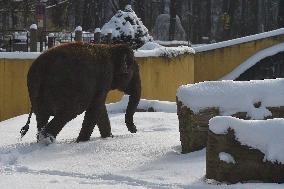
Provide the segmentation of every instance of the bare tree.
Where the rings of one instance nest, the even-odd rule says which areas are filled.
[[[171,0],[170,9],[170,21],[169,34],[169,38],[170,42],[172,39],[173,41],[175,37],[176,23],[177,7],[178,3],[177,5],[177,0]]]

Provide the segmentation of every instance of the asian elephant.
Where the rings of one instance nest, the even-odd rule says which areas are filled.
[[[81,130],[77,139],[77,142],[89,140],[95,125],[98,125],[101,137],[112,137],[110,123],[105,104],[107,95],[110,90],[117,89],[129,95],[129,100],[125,116],[125,122],[128,129],[132,134],[137,131],[133,121],[133,116],[139,103],[141,92],[141,84],[138,65],[135,61],[132,49],[126,45],[121,44],[113,45],[98,45],[76,42],[61,45],[50,49],[43,53],[34,61],[29,70],[27,78],[27,83],[29,95],[32,107],[27,124],[22,128],[21,132],[22,138],[28,130],[32,111],[36,116],[38,133],[37,138],[39,142],[49,143],[53,141],[66,123],[85,111],[85,114]],[[50,122],[49,120],[50,116],[54,116]]]

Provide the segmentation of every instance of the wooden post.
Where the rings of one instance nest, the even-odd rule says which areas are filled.
[[[54,46],[55,42],[55,38],[54,33],[49,33],[48,38],[48,48],[52,48]]]
[[[100,28],[96,28],[94,34],[94,42],[98,44],[101,42],[101,38],[100,35],[101,37],[101,32]]]
[[[75,41],[78,42],[82,42],[82,27],[81,26],[77,26],[75,30]]]
[[[37,52],[37,26],[36,24],[32,24],[30,27],[30,52]]]
[[[107,33],[107,44],[111,44],[112,42],[112,32],[110,29]]]

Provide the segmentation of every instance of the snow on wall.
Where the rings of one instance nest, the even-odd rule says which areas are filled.
[[[276,162],[284,164],[284,139],[283,135],[284,131],[284,119],[258,120],[243,120],[236,118],[228,116],[219,116],[212,118],[209,122],[209,128],[213,133],[218,134],[226,134],[229,128],[234,130],[236,140],[242,144],[259,150],[265,154],[263,161],[267,161]]]
[[[264,49],[258,52],[249,58],[244,62],[236,68],[231,72],[220,79],[218,80],[233,80],[237,78],[243,73],[250,68],[263,59],[267,57],[272,56],[280,52],[284,51],[284,43],[280,43],[282,44],[275,45],[271,47]]]
[[[210,107],[219,107],[220,113],[222,115],[231,115],[238,112],[247,112],[248,116],[252,119],[263,119],[266,117],[271,115],[271,112],[265,107],[275,107],[284,106],[284,79],[268,79],[266,80],[240,81],[211,81],[201,82],[196,84],[192,84],[184,85],[180,86],[177,91],[177,96],[180,101],[187,107],[191,109],[194,113],[198,113],[201,110]],[[257,108],[253,105],[258,102],[261,102],[261,106]]]
[[[142,47],[135,51],[134,52],[135,57],[169,57],[169,58],[188,53],[193,54],[195,53],[193,48],[187,46],[171,47],[165,47],[153,42],[149,42],[152,44],[147,43],[142,46]],[[157,45],[154,45],[155,44]]]
[[[0,52],[0,59],[36,59],[41,53],[39,52]]]
[[[275,36],[282,35],[284,34],[284,28],[280,28],[282,29],[279,29],[267,32],[262,33],[249,36],[239,38],[226,41],[216,43],[194,47],[195,52],[200,52],[212,50],[226,47],[243,43],[257,40],[266,38]]]

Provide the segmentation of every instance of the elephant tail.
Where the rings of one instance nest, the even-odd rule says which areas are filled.
[[[32,114],[33,110],[32,112],[32,108],[31,107],[31,111],[30,111],[28,119],[25,126],[21,128],[20,133],[21,134],[21,138],[23,138],[24,135],[28,132],[29,128],[30,121]]]

